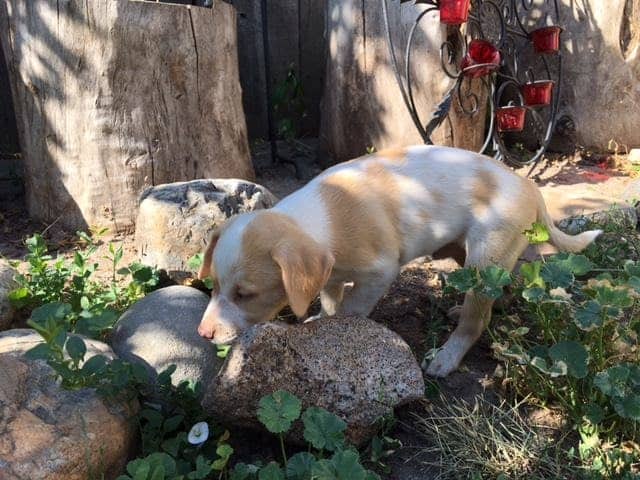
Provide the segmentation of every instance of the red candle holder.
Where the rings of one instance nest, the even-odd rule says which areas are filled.
[[[522,86],[522,92],[524,100],[524,104],[531,107],[536,107],[549,105],[551,103],[552,93],[554,82],[550,80],[542,80],[539,81],[527,83]]]
[[[560,43],[560,33],[562,32],[562,28],[558,26],[550,26],[537,29],[530,33],[535,52],[545,54],[556,53],[559,51]]]
[[[440,22],[445,24],[458,25],[467,22],[470,5],[470,0],[439,0]]]
[[[522,106],[508,106],[504,107],[501,107],[496,110],[496,115],[498,132],[518,132],[523,130],[525,122],[526,108]]]
[[[500,51],[494,45],[487,41],[478,39],[474,39],[469,44],[467,54],[462,59],[460,67],[464,75],[474,78],[481,77],[491,73],[499,67],[501,59]]]

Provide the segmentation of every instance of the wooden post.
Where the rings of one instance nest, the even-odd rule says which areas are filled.
[[[329,46],[321,120],[320,139],[322,147],[333,161],[342,161],[365,154],[369,147],[380,149],[424,143],[405,106],[395,78],[385,37],[384,22],[380,1],[364,2],[360,0],[329,0],[327,17]],[[447,36],[446,26],[440,25],[437,14],[432,14],[421,21],[412,52],[413,94],[423,125],[430,120],[433,112],[454,83],[442,71],[439,48]],[[451,115],[434,133],[432,140],[437,145],[453,145],[473,150],[479,149],[484,141],[485,109],[481,109],[472,119],[462,113],[458,101],[454,99]],[[419,12],[425,9],[425,5],[401,4],[397,2],[389,2],[390,25],[401,68],[404,73],[404,51],[410,29]]]
[[[84,228],[92,224],[110,225],[116,231],[131,229],[135,221],[139,194],[148,186],[177,181],[211,177],[236,177],[253,180],[238,74],[235,9],[228,4],[215,0],[212,9],[122,0],[37,0],[0,0],[0,34],[10,75],[24,161],[28,208],[31,215],[46,222],[58,220],[67,227]]]

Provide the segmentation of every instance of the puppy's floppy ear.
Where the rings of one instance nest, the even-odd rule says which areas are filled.
[[[297,317],[304,317],[311,303],[328,281],[335,259],[331,253],[309,238],[308,241],[293,242],[288,240],[284,240],[275,246],[272,252],[272,257],[281,268],[284,287],[291,308]]]
[[[213,277],[212,263],[212,259],[213,251],[215,247],[220,236],[220,230],[216,229],[211,236],[211,237],[204,252],[203,261],[198,273],[198,279],[202,280],[208,277]]]

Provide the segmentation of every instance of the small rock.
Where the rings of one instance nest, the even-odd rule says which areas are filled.
[[[567,234],[574,235],[589,229],[593,223],[602,225],[607,224],[614,224],[620,228],[627,229],[635,229],[638,222],[638,216],[635,208],[631,207],[620,207],[585,215],[575,216],[564,219],[558,222],[558,227]]]
[[[0,258],[0,331],[5,330],[10,327],[10,326],[13,321],[15,311],[9,300],[8,295],[10,291],[17,287],[13,279],[15,274],[15,270],[9,264],[6,260]]]
[[[123,472],[128,459],[136,445],[137,427],[134,419],[138,406],[136,402],[129,403],[103,399],[92,389],[64,390],[57,383],[52,369],[42,360],[31,360],[24,357],[23,352],[41,341],[34,331],[23,329],[0,333],[0,478],[4,480],[84,480],[88,478],[114,479]],[[113,356],[108,346],[94,341],[87,342],[88,358],[97,353],[106,352]]]
[[[140,206],[136,225],[135,242],[145,264],[152,265],[168,271],[170,275],[180,277],[180,273],[190,271],[186,263],[193,255],[203,251],[212,231],[232,215],[273,206],[277,200],[267,189],[259,185],[242,180],[228,179],[206,179],[160,185],[148,189],[141,195]]]
[[[179,286],[172,286],[154,291],[128,309],[120,318],[110,342],[113,349],[119,357],[126,361],[142,363],[153,377],[174,363],[177,368],[172,378],[175,385],[183,380],[200,381],[205,388],[218,372],[223,362],[217,355],[217,349],[212,343],[198,335],[197,328],[209,301],[209,296],[191,287]]]
[[[628,160],[630,163],[635,165],[640,164],[640,148],[634,148],[633,150],[632,148],[628,155]]]
[[[382,325],[366,318],[354,317],[331,317],[287,328],[271,323],[258,325],[245,333],[232,348],[220,373],[204,396],[203,407],[227,424],[260,428],[256,415],[259,399],[278,390],[286,390],[300,398],[304,407],[320,406],[341,417],[347,424],[347,437],[358,446],[375,435],[377,419],[393,411],[394,407],[424,397],[424,383],[422,372],[409,347],[400,337]],[[289,441],[301,442],[300,427],[289,434]]]

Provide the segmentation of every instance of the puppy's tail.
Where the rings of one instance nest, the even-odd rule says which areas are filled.
[[[534,188],[537,196],[537,220],[546,227],[550,235],[550,242],[560,250],[568,252],[578,252],[584,249],[598,237],[602,232],[602,230],[592,230],[581,233],[577,235],[568,235],[557,228],[548,213],[546,207],[543,197],[538,188]]]

